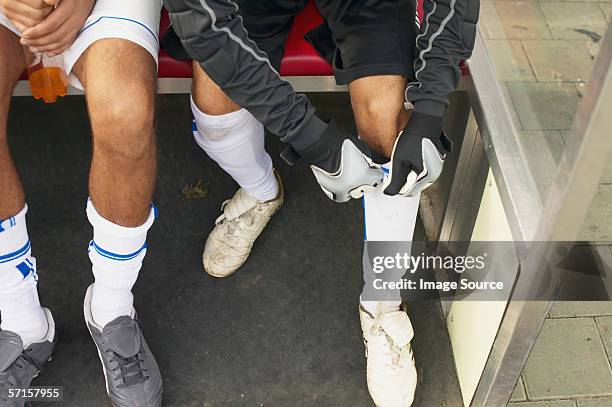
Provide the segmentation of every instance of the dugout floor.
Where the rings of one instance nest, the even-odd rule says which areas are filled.
[[[218,280],[203,274],[200,257],[205,238],[212,228],[222,201],[232,196],[237,187],[232,180],[198,149],[190,134],[191,119],[187,94],[159,97],[157,130],[159,142],[159,178],[155,201],[161,214],[149,235],[149,252],[135,289],[135,303],[147,340],[157,357],[164,380],[166,406],[371,406],[365,379],[365,361],[357,310],[361,281],[362,216],[360,203],[336,204],[324,197],[303,164],[291,168],[279,160],[280,143],[270,137],[267,145],[285,182],[286,203],[257,242],[252,255],[240,272],[228,279]],[[73,96],[48,107],[30,98],[13,98],[9,127],[11,147],[25,186],[29,208],[29,229],[39,267],[41,302],[52,309],[59,332],[59,342],[52,361],[34,385],[64,385],[64,406],[108,406],[103,376],[96,352],[82,317],[82,298],[92,279],[86,248],[91,232],[84,214],[91,147],[90,132],[83,97]],[[414,348],[420,377],[415,406],[459,406],[460,394],[438,302],[424,301],[411,305],[410,313],[416,333]],[[316,104],[333,114],[346,126],[353,126],[347,95],[311,94]],[[185,199],[184,187],[200,183],[194,194],[199,199]],[[423,239],[422,225],[417,226],[417,239]]]

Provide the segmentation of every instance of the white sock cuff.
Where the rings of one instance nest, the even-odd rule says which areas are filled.
[[[26,215],[28,208],[26,204],[23,209],[16,215],[10,217],[0,223],[0,266],[4,265],[16,259],[28,254],[30,250],[30,244],[27,230],[26,219]]]
[[[249,112],[244,109],[222,115],[209,115],[200,111],[192,100],[192,110],[194,117],[195,125],[193,129],[194,138],[198,145],[208,153],[222,153],[231,150],[244,143],[250,142],[254,138],[264,137],[264,130],[263,125],[254,118]]]
[[[146,249],[146,240],[147,232],[152,225],[157,215],[157,208],[152,204],[149,216],[143,225],[136,227],[124,227],[107,220],[98,213],[90,199],[88,199],[86,211],[89,221],[93,227],[94,237],[90,245],[94,247],[96,251],[104,257],[118,257],[124,261],[128,255],[135,257]]]
[[[5,220],[0,220],[0,233],[5,232],[19,224],[24,223],[25,225],[25,216],[28,210],[27,204],[25,204],[21,211],[17,215],[12,216]]]
[[[266,176],[256,184],[248,185],[241,185],[249,194],[261,202],[265,202],[274,199],[278,196],[279,187],[274,171],[272,167],[270,167],[269,171],[266,172]]]
[[[21,290],[18,295],[11,296],[7,297],[3,296],[0,306],[2,310],[2,318],[1,329],[11,331],[16,333],[20,336],[26,347],[30,344],[38,341],[47,334],[49,327],[49,323],[44,310],[41,306],[39,300],[36,285],[28,285],[26,290]]]
[[[201,111],[197,106],[193,100],[193,97],[190,97],[191,108],[195,120],[198,126],[202,126],[208,129],[223,128],[230,128],[249,119],[254,118],[250,112],[243,108],[236,111],[221,115],[210,115]]]

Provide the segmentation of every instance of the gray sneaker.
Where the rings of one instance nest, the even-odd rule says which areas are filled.
[[[87,289],[84,304],[84,313],[87,326],[97,348],[102,365],[106,383],[107,392],[114,406],[119,407],[156,407],[161,406],[162,398],[162,378],[157,364],[142,334],[140,326],[134,310],[131,316],[121,316],[112,321],[102,328],[93,321],[90,307],[92,286]]]
[[[32,380],[42,371],[45,364],[50,360],[56,341],[55,325],[51,313],[48,309],[44,309],[48,322],[49,328],[46,336],[42,341],[30,344],[24,344],[20,336],[14,332],[8,331],[0,331],[0,407],[21,407],[25,405],[25,399],[9,398],[9,389],[14,388],[26,388],[30,386]]]

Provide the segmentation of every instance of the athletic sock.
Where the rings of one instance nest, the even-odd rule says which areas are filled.
[[[382,182],[375,190],[366,193],[363,198],[364,216],[364,241],[412,242],[413,238],[419,206],[420,196],[411,197],[391,196],[383,194],[383,187]],[[384,312],[400,309],[401,301],[400,290],[394,291],[387,290],[383,293],[368,294],[368,300],[363,300],[365,292],[365,288],[359,302],[370,314],[375,315],[378,302],[384,302]],[[364,266],[364,281],[368,284],[373,278],[371,269]],[[389,163],[383,166],[387,175]],[[364,257],[368,254],[364,250]],[[403,276],[394,276],[399,279]]]
[[[152,206],[149,216],[144,224],[133,228],[117,225],[103,218],[96,210],[90,198],[87,203],[87,216],[93,228],[93,239],[90,243],[88,251],[95,280],[92,290],[91,303],[91,312],[94,321],[102,327],[118,317],[131,315],[133,310],[133,299],[132,288],[137,279],[147,249],[146,240],[147,232],[154,222],[156,215],[156,207]]]
[[[278,184],[274,174],[272,161],[264,146],[264,126],[259,122],[245,109],[222,115],[209,115],[199,110],[192,98],[191,105],[194,118],[193,132],[197,144],[250,195],[259,201],[264,202],[276,198],[278,191]]]
[[[43,309],[40,304],[37,289],[38,276],[36,270],[36,260],[31,255],[31,246],[28,235],[26,222],[27,204],[18,214],[0,222],[0,297],[1,329],[13,332],[20,336],[25,346],[40,340],[46,335],[48,328],[48,322]]]

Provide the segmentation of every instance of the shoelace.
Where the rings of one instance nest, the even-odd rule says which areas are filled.
[[[115,380],[120,380],[124,383],[118,385],[119,388],[127,387],[142,383],[150,378],[146,375],[147,371],[143,365],[144,360],[142,356],[144,352],[140,351],[135,355],[131,357],[125,358],[117,354],[111,349],[106,349],[106,352],[113,353],[113,357],[110,360],[110,362],[116,362],[118,366],[112,370],[115,372],[118,371],[120,372],[115,376]]]
[[[225,213],[223,213],[216,219],[215,223],[216,225],[225,224],[226,226],[225,237],[238,237],[238,232],[241,228],[242,225],[247,226],[253,225],[255,217],[254,216],[254,212],[256,208],[254,207],[236,218],[231,220],[226,217]],[[222,212],[225,207],[231,200],[225,200],[222,205]]]
[[[370,332],[373,335],[379,335],[379,330],[386,337],[386,341],[389,346],[388,347],[392,355],[386,355],[390,356],[391,362],[394,367],[398,366],[401,360],[408,357],[412,357],[412,353],[410,345],[408,345],[402,348],[396,345],[392,339],[387,335],[385,331],[380,329],[381,327],[382,321],[385,315],[383,307],[380,302],[377,306],[376,314],[374,318],[374,323]]]

